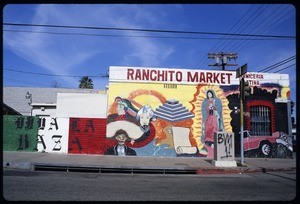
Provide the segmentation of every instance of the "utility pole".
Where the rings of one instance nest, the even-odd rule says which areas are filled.
[[[232,59],[236,60],[237,56],[237,53],[226,53],[222,52],[220,53],[208,53],[208,58],[211,59],[215,59],[215,63],[213,64],[209,64],[209,66],[221,66],[223,71],[224,69],[225,71],[225,66],[238,66],[238,64],[229,64],[228,65],[227,60],[231,60]],[[220,62],[221,59],[221,64]]]
[[[240,139],[241,147],[240,145],[241,155],[241,164],[244,165],[244,143],[243,145],[244,141],[244,128],[243,126],[244,122],[243,118],[244,120],[244,113],[243,108],[244,110],[243,103],[243,92],[244,92],[243,88],[244,84],[243,85],[244,81],[244,79],[242,75],[240,78],[240,137],[241,135]]]
[[[242,65],[244,66],[239,67],[236,71],[236,78],[239,78],[240,83],[239,87],[240,91],[240,97],[239,95],[240,103],[240,144],[241,142],[240,148],[241,160],[241,164],[244,165],[244,148],[243,144],[244,140],[243,136],[244,134],[244,128],[243,126],[244,122],[243,118],[244,119],[243,101],[245,100],[245,97],[249,95],[249,88],[250,88],[246,82],[247,86],[245,88],[244,74],[247,73],[247,64]]]

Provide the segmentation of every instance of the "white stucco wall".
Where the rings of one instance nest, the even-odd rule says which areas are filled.
[[[107,95],[105,94],[97,93],[99,94],[95,94],[87,93],[89,94],[81,93],[58,93],[57,98],[56,117],[70,117],[93,118],[105,118],[107,115]]]

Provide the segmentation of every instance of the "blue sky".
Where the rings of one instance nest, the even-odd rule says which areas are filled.
[[[138,66],[210,70],[220,68],[207,66],[214,62],[206,57],[209,52],[230,52],[239,54],[236,63],[240,65],[247,63],[249,72],[256,72],[296,55],[296,39],[265,39],[256,40],[252,37],[236,37],[213,35],[206,35],[163,33],[156,33],[129,31],[95,30],[39,27],[27,27],[3,25],[3,86],[10,86],[52,87],[55,82],[61,87],[68,88],[78,88],[80,77],[64,77],[68,76],[97,76],[107,73],[109,66]],[[295,7],[290,4],[153,4],[23,4],[9,4],[3,8],[3,23],[41,24],[125,28],[152,29],[162,30],[190,31],[222,33],[296,36]],[[292,100],[296,101],[296,68],[295,59],[268,72],[275,72],[281,69],[278,73],[289,74]],[[91,77],[94,83],[94,89],[104,89],[108,82],[108,78],[98,77]],[[49,74],[43,75],[23,73],[11,70],[27,72]],[[226,70],[234,70],[238,67],[227,67]],[[101,35],[110,35],[108,36],[92,36],[92,34]],[[70,35],[70,33],[79,33],[82,35]],[[16,32],[16,30],[31,32]],[[140,36],[157,36],[155,37],[142,37]]]

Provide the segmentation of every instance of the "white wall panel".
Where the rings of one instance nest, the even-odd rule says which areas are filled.
[[[105,94],[95,94],[87,93],[89,94],[81,93],[58,93],[57,96],[57,104],[56,117],[79,117],[84,118],[82,117],[89,118],[104,118],[106,117],[107,105],[107,95]]]
[[[38,138],[37,136],[38,141],[37,146],[38,152],[61,153],[67,153],[68,151],[69,126],[69,118],[46,117],[40,117],[40,123],[38,133]]]

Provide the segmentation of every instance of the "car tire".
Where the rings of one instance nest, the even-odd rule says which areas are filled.
[[[264,141],[262,142],[261,142],[260,146],[260,150],[261,156],[266,157],[271,157],[272,153],[272,144],[270,142]]]

